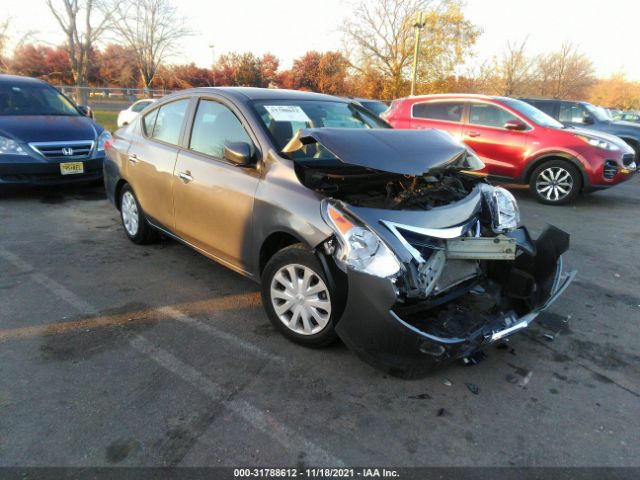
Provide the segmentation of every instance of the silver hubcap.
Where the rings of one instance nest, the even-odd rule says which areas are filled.
[[[540,173],[536,181],[536,190],[539,195],[551,201],[558,201],[563,199],[572,191],[573,185],[573,179],[570,172],[561,167],[549,167]]]
[[[307,267],[299,264],[291,264],[283,267],[275,274],[271,282],[270,293],[272,305],[279,318],[290,330],[303,335],[312,335],[322,330],[329,321],[331,313],[331,303],[328,290],[323,280],[314,271]]]
[[[137,234],[139,225],[139,216],[136,202],[131,192],[127,191],[122,197],[121,206],[121,213],[124,226],[128,234],[133,237]]]

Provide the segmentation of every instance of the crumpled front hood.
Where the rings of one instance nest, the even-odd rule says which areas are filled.
[[[94,140],[102,132],[103,128],[94,123],[91,119],[79,115],[75,116],[37,115],[22,116],[0,115],[0,135],[5,135],[24,143],[35,142],[70,141],[87,140]]]
[[[284,153],[294,153],[309,144],[318,143],[344,164],[360,166],[386,172],[404,175],[422,175],[430,171],[451,169],[464,170],[479,170],[485,167],[478,157],[466,146],[452,138],[448,133],[438,130],[369,129],[337,128],[319,128],[315,129],[300,129],[283,150]]]

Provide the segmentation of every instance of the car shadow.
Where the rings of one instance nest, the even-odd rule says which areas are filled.
[[[61,204],[73,200],[95,201],[106,200],[106,194],[103,183],[93,183],[66,185],[22,185],[0,186],[0,201],[4,202],[31,200],[35,200],[45,204]]]

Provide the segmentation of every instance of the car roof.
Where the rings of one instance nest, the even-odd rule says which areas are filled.
[[[179,91],[174,95],[197,94],[218,93],[237,101],[245,103],[249,101],[260,100],[319,100],[341,102],[346,102],[346,100],[333,96],[324,94],[294,90],[265,88],[249,87],[202,87]]]
[[[590,104],[589,102],[581,100],[564,99],[548,97],[519,97],[520,100],[527,101],[538,101],[561,102],[567,102],[585,104]]]
[[[4,74],[0,74],[0,84],[22,85],[26,85],[43,84],[48,85],[48,83],[42,80],[30,77]]]

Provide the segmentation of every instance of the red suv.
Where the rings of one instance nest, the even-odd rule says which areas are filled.
[[[388,111],[383,114],[384,118],[396,128],[424,129],[429,128],[444,130],[474,149],[486,165],[485,172],[495,179],[516,183],[528,184],[532,192],[540,202],[548,204],[561,204],[569,202],[579,193],[605,188],[629,179],[636,168],[634,150],[618,137],[586,129],[566,128],[559,122],[527,103],[516,99],[475,95],[447,94],[405,98],[394,101]]]

